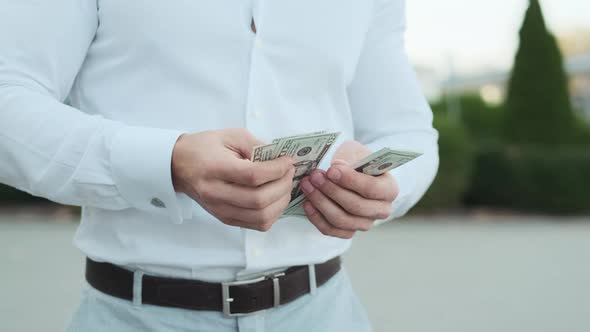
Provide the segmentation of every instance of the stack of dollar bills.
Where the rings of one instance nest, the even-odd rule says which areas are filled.
[[[271,144],[254,147],[252,155],[252,162],[258,162],[267,161],[281,157],[288,156],[294,159],[295,172],[291,194],[291,200],[283,215],[305,215],[303,208],[305,197],[299,186],[301,180],[317,168],[340,134],[339,132],[327,132],[323,131],[307,134],[274,139]],[[359,161],[352,166],[356,171],[373,176],[379,176],[420,156],[420,153],[393,150],[388,148],[384,148]]]

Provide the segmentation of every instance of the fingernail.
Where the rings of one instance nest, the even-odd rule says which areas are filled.
[[[300,186],[301,188],[305,194],[309,194],[313,192],[315,189],[313,185],[309,182],[309,179],[303,179]]]
[[[324,174],[323,174],[320,172],[314,172],[311,176],[311,181],[316,187],[320,187],[324,184],[326,180]]]
[[[332,167],[332,168],[329,169],[327,174],[329,179],[336,182],[340,180],[341,176],[342,175],[340,170],[337,169]]]
[[[307,202],[306,201],[303,205],[304,211],[309,215],[315,214],[316,210],[311,203]]]

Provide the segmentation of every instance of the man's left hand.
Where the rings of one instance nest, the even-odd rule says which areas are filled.
[[[327,172],[322,170],[315,170],[310,176],[303,179],[301,183],[301,188],[306,196],[307,200],[304,204],[305,213],[311,222],[325,235],[347,239],[352,238],[356,231],[368,231],[377,219],[385,219],[390,216],[392,203],[398,195],[398,186],[394,178],[388,173],[375,177],[358,172],[352,168],[351,164],[370,154],[370,150],[356,141],[350,141],[343,144],[334,155],[333,163]]]

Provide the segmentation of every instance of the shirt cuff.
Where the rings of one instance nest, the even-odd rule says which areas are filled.
[[[111,166],[116,185],[120,193],[134,208],[151,213],[168,217],[173,223],[178,224],[191,217],[192,201],[184,194],[176,193],[173,187],[171,170],[172,154],[176,142],[183,132],[174,130],[138,127],[123,127],[114,135],[111,147]]]
[[[392,207],[392,214],[389,219],[395,219],[404,216],[409,210],[413,206],[411,204],[415,186],[414,176],[412,174],[408,174],[403,170],[404,165],[403,165],[396,169],[395,169],[390,172],[397,182],[399,190],[398,195],[393,202]]]

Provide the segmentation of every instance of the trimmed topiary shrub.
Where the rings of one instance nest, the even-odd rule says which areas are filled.
[[[555,145],[569,144],[573,142],[571,135],[575,126],[575,118],[569,96],[567,78],[564,68],[562,56],[555,39],[546,27],[541,8],[538,0],[530,0],[530,5],[526,13],[520,33],[520,44],[516,57],[509,85],[506,103],[506,116],[503,122],[504,139],[512,144],[532,144]]]
[[[470,138],[465,128],[458,124],[451,123],[442,116],[436,116],[434,123],[439,132],[439,138],[440,164],[438,174],[432,185],[424,197],[418,204],[416,209],[423,211],[456,208],[461,206],[464,194],[468,188],[472,169],[474,147]]]

